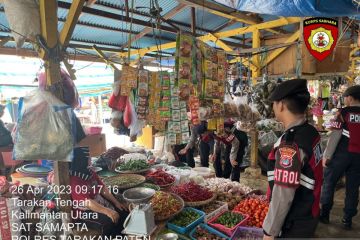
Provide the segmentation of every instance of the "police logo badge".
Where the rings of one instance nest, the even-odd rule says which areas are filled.
[[[338,37],[338,21],[333,19],[327,18],[312,18],[304,20],[304,30],[303,34],[305,43],[309,51],[317,60],[321,61],[325,59],[332,52],[336,45]]]
[[[290,168],[293,164],[293,157],[295,156],[296,152],[296,150],[290,147],[281,147],[283,148],[279,148],[280,158],[279,164],[284,168]]]

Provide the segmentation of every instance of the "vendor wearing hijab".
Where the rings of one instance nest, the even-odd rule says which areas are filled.
[[[128,211],[125,205],[121,204],[108,190],[95,172],[90,169],[88,164],[89,160],[89,151],[88,147],[80,147],[75,149],[74,150],[74,158],[70,168],[70,181],[72,193],[72,199],[78,201],[85,201],[86,208],[73,209],[74,213],[73,216],[77,216],[82,212],[86,212],[88,216],[98,216],[94,219],[75,219],[75,221],[85,223],[89,229],[100,229],[102,236],[112,236],[112,237],[120,235],[123,228],[123,224],[128,214]]]
[[[4,105],[0,105],[0,147],[6,147],[12,145],[13,143],[12,139],[11,134],[7,128],[6,129],[5,125],[1,119],[2,118],[4,114],[5,107]]]

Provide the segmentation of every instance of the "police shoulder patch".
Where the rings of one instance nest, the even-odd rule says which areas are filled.
[[[283,143],[277,150],[275,155],[276,159],[275,167],[274,172],[274,184],[280,185],[286,187],[290,187],[297,188],[300,183],[301,167],[301,163],[299,149],[296,144],[290,144],[290,145]]]
[[[293,148],[288,146],[285,146],[278,149],[278,150],[280,154],[280,158],[279,163],[283,168],[290,168],[293,164],[293,159],[296,154],[297,150]]]

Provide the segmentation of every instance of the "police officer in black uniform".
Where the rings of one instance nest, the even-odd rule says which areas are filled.
[[[271,192],[271,199],[268,213],[263,223],[264,239],[272,239],[276,237],[295,238],[301,238],[312,237],[317,227],[319,212],[319,203],[322,181],[323,167],[321,163],[322,157],[320,143],[320,135],[314,127],[307,123],[306,118],[306,110],[310,100],[310,95],[307,88],[307,82],[303,79],[287,80],[279,84],[271,95],[269,100],[273,101],[273,109],[277,120],[283,123],[286,130],[275,144],[268,158],[268,179]]]
[[[346,178],[346,194],[345,201],[344,216],[342,221],[343,225],[346,229],[350,229],[352,224],[352,219],[357,213],[357,209],[359,197],[360,175],[360,85],[356,85],[348,88],[343,95],[346,107],[339,110],[336,117],[331,125],[332,130],[323,158],[323,165],[325,166],[324,175],[324,183],[321,196],[321,214],[320,221],[328,225],[330,212],[333,204],[333,198],[336,185],[339,179],[345,174]]]

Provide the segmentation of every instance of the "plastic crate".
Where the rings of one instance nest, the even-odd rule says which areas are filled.
[[[223,213],[220,214],[215,217],[208,222],[208,225],[218,230],[223,233],[224,233],[229,236],[229,237],[233,235],[233,234],[239,226],[243,226],[246,224],[249,217],[248,215],[238,212],[233,211],[232,213],[234,213],[241,214],[244,218],[242,221],[232,228],[227,228],[227,227],[220,224],[215,223],[215,222]]]
[[[204,229],[205,229],[209,232],[227,240],[230,240],[230,238],[222,233],[213,228],[212,228],[206,224],[200,224],[199,226]],[[198,240],[194,237],[196,230],[196,228],[194,228],[190,233],[190,238],[193,240]]]
[[[204,220],[205,222],[206,223],[207,223],[216,216],[229,210],[228,208],[228,204],[226,202],[216,201],[218,202],[214,202],[216,203],[220,206],[219,208],[210,213],[206,215]]]
[[[205,213],[199,210],[193,208],[187,207],[188,208],[184,208],[183,211],[190,210],[194,211],[200,214],[200,217],[196,220],[187,226],[185,227],[181,227],[171,223],[172,219],[176,218],[176,216],[168,221],[167,224],[167,228],[181,234],[186,234],[190,232],[191,230],[204,221]]]
[[[234,233],[231,238],[233,240],[238,240],[243,239],[252,240],[263,239],[264,234],[263,233],[263,229],[261,228],[247,227],[242,226],[238,227]]]

